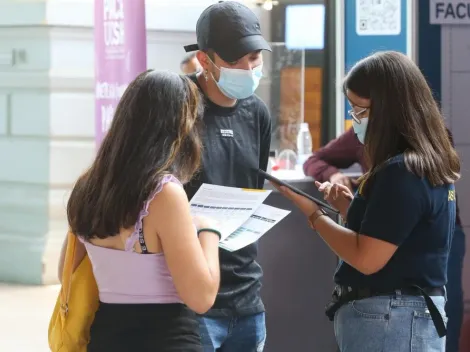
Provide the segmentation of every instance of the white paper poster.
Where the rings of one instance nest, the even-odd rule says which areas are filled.
[[[367,36],[394,35],[400,34],[401,30],[401,0],[356,0],[356,31],[358,35]]]

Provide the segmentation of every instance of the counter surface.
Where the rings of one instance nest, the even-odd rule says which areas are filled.
[[[264,270],[262,296],[266,309],[267,339],[265,352],[309,351],[336,352],[336,345],[332,324],[325,315],[324,308],[330,299],[333,286],[333,276],[337,263],[337,258],[317,233],[310,228],[304,215],[286,198],[274,189],[265,202],[265,204],[292,211],[289,215],[260,239],[258,260]],[[295,179],[284,180],[291,183],[305,192],[321,198],[321,194],[316,188],[311,178],[304,177]],[[270,184],[265,188],[272,188]]]
[[[308,351],[335,352],[337,348],[334,336],[333,325],[326,317],[324,311],[325,305],[329,302],[333,288],[333,275],[337,265],[337,258],[317,233],[310,228],[304,215],[287,199],[278,192],[268,181],[264,188],[273,190],[265,202],[266,204],[291,211],[291,213],[268,233],[260,239],[258,260],[264,271],[262,295],[266,308],[267,340],[265,352]],[[314,197],[322,199],[322,194],[317,190],[312,177],[305,176],[301,168],[296,170],[280,170],[272,172],[273,176],[291,184]],[[341,171],[351,177],[361,176],[360,172],[350,169]],[[337,216],[332,218],[338,221]]]

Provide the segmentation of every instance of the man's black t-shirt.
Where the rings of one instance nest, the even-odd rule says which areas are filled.
[[[340,285],[358,288],[367,288],[384,291],[390,291],[415,285],[425,288],[441,287],[447,283],[447,265],[451,241],[454,232],[456,213],[455,188],[453,184],[449,184],[433,187],[427,179],[418,177],[406,169],[403,153],[391,159],[375,176],[366,197],[356,193],[347,214],[347,227],[358,233],[394,244],[399,247],[388,263],[379,271],[371,275],[364,275],[341,260],[335,275],[335,282]]]
[[[249,98],[238,100],[234,107],[220,107],[205,97],[205,112],[203,118],[203,128],[202,135],[204,148],[202,166],[200,170],[185,187],[188,198],[192,198],[202,183],[243,188],[263,188],[264,180],[256,171],[257,167],[266,170],[269,156],[271,137],[271,122],[269,113],[266,106],[258,96],[254,95]],[[265,311],[260,295],[262,270],[259,264],[255,261],[258,249],[256,243],[234,252],[229,252],[220,248],[221,285],[214,307],[206,314],[214,316],[249,315]],[[195,74],[189,77],[200,87]]]

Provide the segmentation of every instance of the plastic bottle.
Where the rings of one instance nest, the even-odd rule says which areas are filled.
[[[308,123],[301,123],[300,126],[299,132],[297,136],[297,149],[298,163],[303,164],[308,158],[312,153],[312,138],[309,129]]]

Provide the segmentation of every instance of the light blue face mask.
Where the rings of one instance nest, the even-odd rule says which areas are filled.
[[[360,124],[353,120],[353,128],[356,135],[359,141],[364,145],[365,137],[367,129],[368,122],[368,118],[363,118],[361,119],[360,120]]]
[[[220,76],[218,82],[214,80],[222,93],[229,98],[234,99],[244,99],[249,97],[254,94],[255,90],[258,88],[260,80],[262,77],[262,64],[250,70],[225,68],[225,67],[218,68],[215,64],[213,65],[220,70]]]

